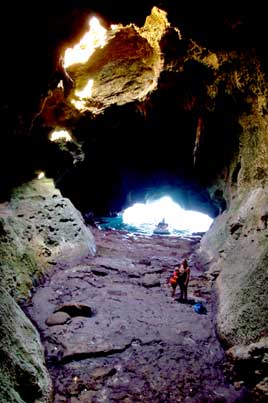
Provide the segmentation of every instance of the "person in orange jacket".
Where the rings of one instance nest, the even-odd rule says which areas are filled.
[[[170,278],[169,277],[168,284],[171,286],[172,290],[171,297],[173,297],[175,296],[176,288],[178,284],[179,274],[179,266],[176,266],[175,270]]]

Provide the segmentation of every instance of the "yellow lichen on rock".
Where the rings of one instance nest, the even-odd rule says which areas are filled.
[[[159,42],[166,30],[170,25],[167,18],[167,13],[157,7],[153,7],[150,15],[146,19],[144,26],[139,30],[140,35],[147,39],[151,46],[156,49],[159,49]]]

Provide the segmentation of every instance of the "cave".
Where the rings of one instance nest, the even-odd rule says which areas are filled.
[[[204,4],[179,4],[170,0],[145,1],[141,4],[90,0],[60,0],[38,4],[12,3],[2,6],[1,38],[5,57],[2,62],[1,109],[0,213],[1,362],[0,400],[4,402],[93,402],[201,402],[265,402],[268,396],[267,368],[268,340],[267,316],[268,244],[267,219],[268,215],[267,54],[265,43],[265,16],[261,9],[225,5],[216,9]],[[84,347],[83,339],[79,348],[68,341],[63,329],[59,332],[65,340],[60,343],[52,330],[59,326],[68,327],[74,332],[91,320],[95,340],[100,313],[87,301],[76,301],[77,285],[82,275],[101,307],[107,304],[95,294],[106,284],[110,300],[121,300],[126,306],[135,295],[131,290],[127,293],[117,285],[127,279],[144,291],[145,312],[152,310],[151,325],[168,328],[166,321],[153,322],[155,312],[146,298],[148,293],[157,293],[164,289],[164,277],[180,259],[186,257],[186,241],[193,271],[192,284],[198,284],[194,295],[209,304],[213,337],[211,348],[217,358],[217,371],[222,374],[224,361],[229,378],[211,379],[201,395],[202,373],[192,372],[198,381],[180,378],[187,391],[170,386],[163,372],[169,373],[180,356],[171,337],[169,346],[170,362],[164,362],[160,376],[154,365],[147,368],[144,363],[154,354],[163,363],[165,346],[157,336],[151,342],[146,332],[141,336],[138,324],[132,331],[125,329],[126,339],[120,344],[123,330],[118,333],[118,343],[104,340],[102,349]],[[141,257],[128,261],[140,239],[121,232],[101,232],[96,223],[99,217],[113,217],[134,204],[158,199],[168,194],[185,209],[205,213],[214,220],[208,231],[187,240],[156,237],[144,238]],[[67,62],[67,49],[73,49],[87,33],[95,49],[83,61]],[[129,348],[142,369],[129,390],[126,385],[131,382],[132,363],[126,355]],[[38,300],[48,283],[59,297],[52,314],[53,294],[44,302]],[[64,282],[61,276],[64,271],[73,282],[66,298],[62,297]],[[190,346],[193,336],[182,330],[178,337]],[[105,315],[112,314],[115,335],[117,317],[108,302]],[[147,242],[158,250],[149,258],[145,253]],[[118,329],[133,318],[132,312],[118,323]],[[176,304],[185,316],[192,305]],[[89,36],[93,29],[102,31],[103,39]],[[145,372],[151,371],[159,381],[145,377]],[[207,326],[203,315],[200,320],[200,331]],[[191,364],[197,361],[185,347]],[[123,277],[109,285],[117,272]],[[92,380],[80,381],[89,372]],[[81,43],[79,53],[85,50],[85,42]],[[82,363],[80,369],[75,368],[76,360]],[[166,262],[160,252],[169,254]],[[121,390],[115,389],[119,378]],[[109,242],[114,242],[115,249],[111,250]],[[128,370],[122,373],[122,362]],[[124,271],[120,265],[130,265]],[[138,351],[142,345],[144,357]]]

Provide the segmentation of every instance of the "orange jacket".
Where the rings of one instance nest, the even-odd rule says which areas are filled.
[[[174,271],[173,275],[171,276],[169,280],[170,284],[177,284],[179,276],[178,275],[177,271]]]

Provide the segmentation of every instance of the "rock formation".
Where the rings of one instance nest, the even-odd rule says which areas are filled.
[[[240,366],[246,359],[252,363],[252,383],[258,394],[267,396],[267,314],[268,238],[267,182],[268,162],[267,109],[267,53],[261,42],[266,21],[262,11],[246,10],[242,13],[225,9],[211,17],[204,3],[191,10],[192,5],[179,6],[170,0],[125,4],[79,0],[54,4],[5,6],[3,20],[13,23],[11,27],[1,25],[1,38],[7,38],[6,31],[16,28],[18,45],[14,51],[14,44],[9,38],[3,45],[10,57],[2,66],[1,120],[2,124],[0,173],[1,185],[1,284],[17,301],[28,296],[33,280],[56,262],[66,263],[77,254],[94,253],[94,241],[71,202],[83,213],[90,211],[97,215],[114,213],[133,202],[161,195],[167,190],[187,208],[202,210],[217,218],[202,241],[200,253],[208,255],[210,277],[215,284],[218,297],[217,330],[231,357]],[[88,17],[96,13],[109,33],[107,44],[94,53],[87,63],[62,68],[61,58],[66,48],[75,46],[88,27]],[[79,96],[74,92],[83,90],[87,78],[94,80],[92,93],[82,105],[78,110],[71,101]],[[49,141],[50,132],[59,128],[70,130],[73,140],[67,143]],[[35,181],[37,170],[45,171],[47,177],[52,178],[63,196],[45,180]],[[110,24],[119,24],[113,32]]]
[[[81,215],[68,199],[63,198],[51,179],[36,179],[13,190],[11,198],[8,202],[0,205],[1,227],[0,253],[1,259],[1,276],[0,280],[1,288],[1,327],[0,402],[28,402],[32,401],[45,402],[52,401],[52,385],[45,366],[43,349],[36,329],[17,304],[28,298],[34,285],[39,281],[49,268],[60,262],[64,264],[70,264],[78,255],[82,258],[95,253],[95,242],[89,229],[85,226]]]
[[[1,337],[0,348],[1,353],[0,372],[0,402],[17,402],[19,403],[33,401],[44,403],[52,401],[52,386],[44,361],[44,353],[37,330],[5,289],[1,286],[0,323],[0,333]]]

